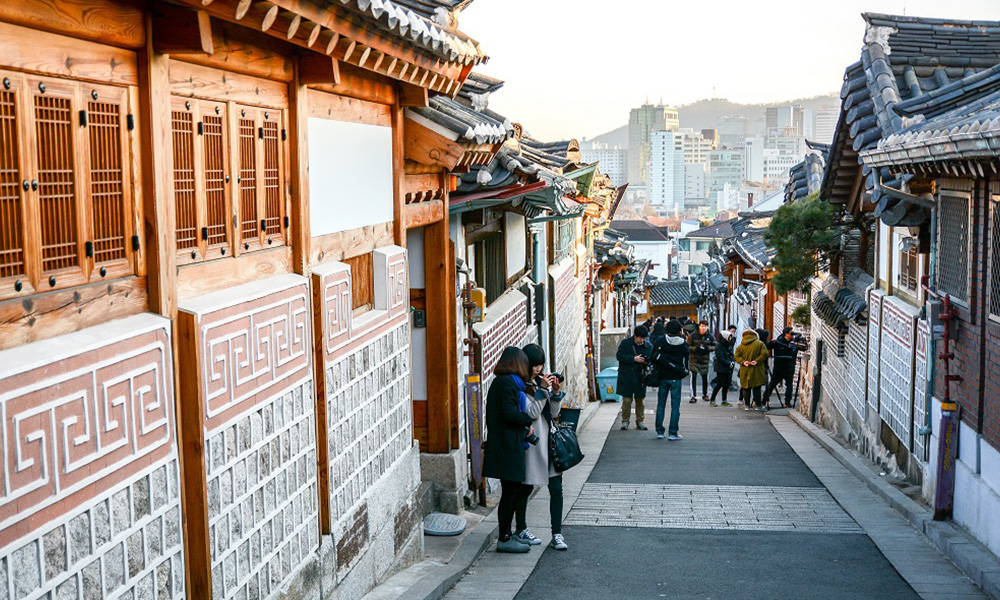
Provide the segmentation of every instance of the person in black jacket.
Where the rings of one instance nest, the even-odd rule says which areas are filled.
[[[628,430],[633,400],[636,406],[636,428],[641,431],[648,428],[643,424],[644,418],[644,401],[646,393],[646,386],[643,380],[650,363],[649,358],[652,353],[652,346],[647,340],[649,333],[646,327],[641,325],[635,328],[633,337],[624,339],[619,345],[616,356],[619,364],[616,393],[622,396],[623,400],[621,419],[621,430]]]
[[[700,376],[702,387],[702,401],[707,400],[708,394],[708,376],[710,368],[710,357],[715,348],[715,340],[709,333],[708,322],[703,320],[698,324],[696,329],[688,335],[687,340],[689,351],[689,370],[692,374],[691,395],[690,403],[696,403],[698,399],[697,390],[697,383]]]
[[[717,375],[709,404],[711,406],[716,406],[716,397],[720,390],[722,391],[722,399],[721,406],[726,407],[731,406],[727,398],[732,379],[735,366],[735,361],[733,353],[735,348],[737,327],[731,324],[726,331],[718,332],[714,361],[714,368]]]
[[[526,505],[533,486],[523,484],[526,474],[526,439],[536,416],[527,413],[529,402],[526,390],[533,394],[534,390],[530,389],[531,371],[528,358],[521,349],[511,346],[503,351],[494,370],[495,377],[488,392],[485,409],[487,440],[484,453],[483,475],[501,480],[501,496],[498,507],[499,531],[497,552],[525,553],[529,551],[530,546],[511,535],[511,526],[516,508],[521,505]]]
[[[793,383],[797,356],[800,347],[792,341],[793,335],[792,327],[785,327],[781,335],[767,344],[772,356],[772,375],[764,394],[764,404],[769,405],[770,396],[779,383],[784,382],[785,386],[785,398],[783,406],[788,407],[792,404]]]
[[[685,339],[682,335],[682,328],[680,322],[673,320],[667,323],[665,337],[659,340],[653,349],[652,355],[659,379],[658,397],[655,423],[658,439],[662,439],[669,434],[669,440],[678,441],[682,439],[679,430],[679,418],[682,387],[682,379],[687,375],[689,350]],[[669,430],[665,431],[663,424],[668,392],[671,396],[671,414],[669,424]]]

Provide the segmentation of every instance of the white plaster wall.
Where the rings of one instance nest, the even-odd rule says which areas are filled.
[[[953,518],[995,554],[1000,554],[1000,509],[1000,452],[983,441],[971,427],[962,422],[960,426],[959,459],[956,464],[956,480]]]
[[[420,328],[412,327],[414,315],[410,314],[411,328],[410,332],[412,368],[412,394],[415,401],[427,400],[427,386],[426,367],[427,363],[426,350],[426,328]],[[416,228],[407,231],[407,247],[409,284],[411,289],[425,289],[424,238],[424,228]]]
[[[526,229],[525,218],[521,215],[509,211],[504,213],[505,224],[506,275],[508,279],[518,273],[526,267]]]
[[[672,243],[667,241],[659,242],[633,242],[628,242],[633,245],[635,256],[640,259],[651,260],[655,265],[650,269],[650,273],[657,277],[664,278],[668,278],[669,274],[669,270],[670,254]]]
[[[308,118],[310,219],[311,236],[318,236],[393,221],[392,131],[390,127],[317,118]]]

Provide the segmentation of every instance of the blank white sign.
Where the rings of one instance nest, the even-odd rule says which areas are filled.
[[[308,118],[310,227],[312,237],[393,221],[392,131],[390,127],[313,118]]]

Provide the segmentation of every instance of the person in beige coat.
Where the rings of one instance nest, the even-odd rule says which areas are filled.
[[[568,550],[561,531],[563,505],[562,474],[555,471],[549,455],[549,434],[560,415],[562,402],[565,395],[561,390],[561,382],[555,375],[542,375],[545,363],[545,354],[541,347],[536,344],[529,344],[522,349],[528,357],[537,390],[535,397],[536,406],[528,411],[533,416],[537,406],[538,414],[533,424],[533,429],[539,439],[537,444],[530,445],[526,452],[526,474],[524,482],[527,485],[548,485],[550,497],[550,514],[553,538],[549,546],[557,550]],[[523,529],[519,523],[515,530],[522,541],[534,545],[542,542],[527,530],[526,523]]]

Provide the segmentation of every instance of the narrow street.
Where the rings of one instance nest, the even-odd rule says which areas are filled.
[[[657,441],[653,428],[653,405],[646,404],[648,431],[620,431],[616,404],[603,405],[580,437],[588,460],[567,474],[564,534],[571,548],[567,553],[536,546],[528,555],[502,555],[489,549],[445,598],[532,599],[635,598],[765,599],[786,598],[859,599],[969,599],[986,597],[908,524],[814,442],[782,411],[762,414],[686,402],[687,393],[681,411],[682,442]],[[543,489],[529,503],[529,526],[546,544],[551,537],[547,516],[548,493]]]

